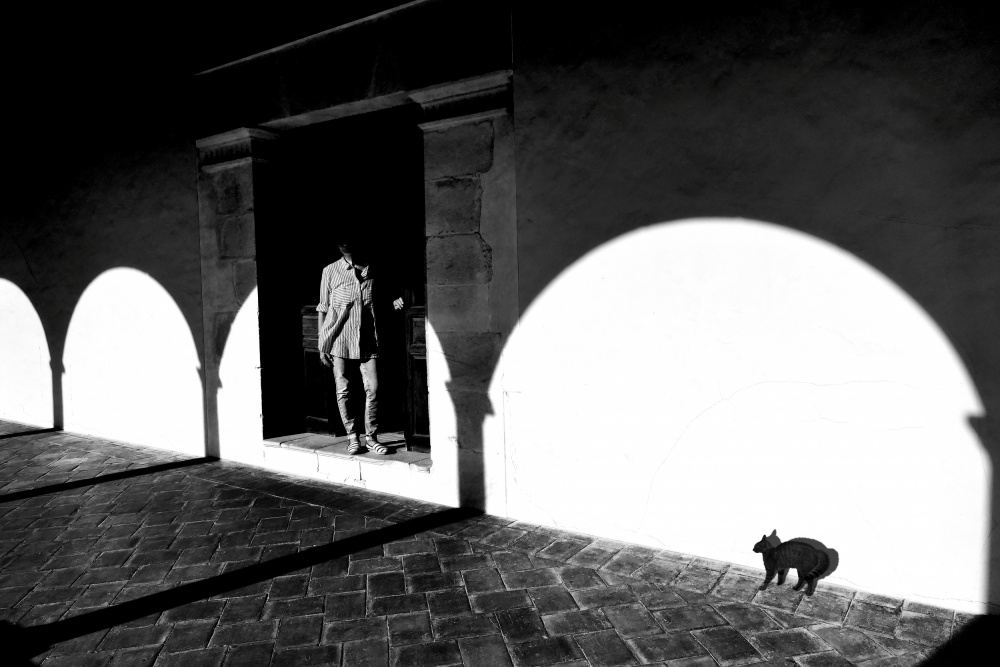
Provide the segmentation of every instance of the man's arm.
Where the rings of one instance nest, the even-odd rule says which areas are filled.
[[[332,367],[332,355],[321,351],[320,349],[320,358],[323,365],[328,367]],[[317,319],[317,332],[322,331],[324,319],[324,313],[321,311],[317,311],[318,318]]]
[[[404,307],[403,291],[400,278],[396,270],[397,266],[392,269],[386,270],[379,274],[380,287],[386,289],[381,293],[395,294],[399,296],[392,301],[393,310],[402,310]]]
[[[323,325],[329,301],[329,285],[324,271],[321,281],[320,292],[320,302],[317,308],[317,334],[318,338],[323,329]],[[324,352],[320,346],[319,352],[321,362],[324,366],[331,367],[333,364],[331,355]]]

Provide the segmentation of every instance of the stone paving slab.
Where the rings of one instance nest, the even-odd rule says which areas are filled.
[[[7,665],[402,665],[529,666],[666,665],[677,667],[724,667],[747,664],[809,667],[919,664],[938,647],[982,618],[898,599],[821,584],[812,598],[778,585],[759,592],[762,573],[721,562],[455,510],[344,486],[298,478],[233,463],[198,458],[0,421],[0,627]],[[288,446],[315,447],[324,444],[306,437],[289,439]]]

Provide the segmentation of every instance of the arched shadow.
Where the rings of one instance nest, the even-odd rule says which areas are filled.
[[[56,399],[58,384],[53,376],[50,363],[49,343],[42,322],[28,296],[14,282],[0,278],[0,379],[0,402],[1,418],[25,424],[44,426],[61,424],[61,416],[56,406],[62,403]]]
[[[495,449],[496,437],[491,446],[484,431],[495,413],[494,400],[489,391],[489,380],[497,365],[501,349],[500,333],[436,332],[433,309],[429,309],[426,332],[429,387],[445,387],[447,394],[430,391],[430,429],[440,440],[446,437],[453,448],[449,451],[442,447],[432,451],[435,470],[444,470],[455,476],[457,502],[462,506],[502,515],[506,514],[504,506],[487,504],[496,501],[495,495],[491,499],[491,486],[496,484],[497,458],[503,454]]]
[[[204,455],[203,392],[199,374],[198,353],[186,321],[170,294],[147,274],[131,268],[117,268],[106,271],[92,281],[77,303],[67,331],[62,361],[65,370],[62,388],[64,427],[68,430],[163,448],[194,455]]]
[[[787,227],[739,219],[698,219],[657,224],[627,233],[578,260],[546,288],[525,313],[504,350],[504,377],[494,375],[491,395],[503,394],[505,404],[505,488],[511,517],[758,567],[733,539],[761,517],[836,541],[850,559],[833,577],[845,585],[953,601],[977,599],[988,575],[988,554],[972,545],[989,543],[989,459],[967,421],[981,416],[983,405],[951,343],[921,307],[882,274],[837,247]],[[967,547],[961,555],[963,577],[927,575],[939,558],[956,558],[950,545],[927,546],[926,530],[947,532]],[[635,351],[634,361],[611,361],[592,354],[607,340]],[[887,573],[879,554],[900,549],[914,556]],[[552,484],[553,471],[574,482],[570,489]],[[470,420],[483,424],[487,410],[473,406]],[[815,543],[839,565],[839,553]],[[940,487],[932,502],[925,489]]]
[[[243,303],[225,335],[218,375],[213,382],[211,392],[215,408],[218,449],[218,457],[259,465],[263,462],[261,441],[263,437],[258,314],[258,291],[255,287]]]
[[[981,401],[980,409],[954,413],[955,432],[961,439],[972,423],[977,463],[991,490],[975,501],[975,512],[984,517],[977,536],[955,552],[976,551],[988,599],[1000,605],[1000,541],[996,529],[1000,506],[1000,386],[997,381],[1000,347],[989,333],[998,327],[994,179],[977,165],[995,164],[1000,153],[1000,135],[992,122],[998,86],[996,48],[985,4],[964,2],[946,9],[927,3],[824,3],[799,24],[790,24],[787,2],[747,5],[722,14],[707,6],[687,5],[668,26],[640,9],[613,22],[584,13],[526,20],[528,3],[515,4],[515,119],[518,131],[518,226],[520,307],[529,310],[561,274],[589,251],[631,229],[662,219],[733,214],[782,224],[838,246],[888,277],[927,314],[940,331]],[[844,475],[844,509],[863,508],[890,491],[852,488],[853,476]],[[810,523],[794,526],[769,519],[789,532],[819,535],[843,550],[845,572],[855,556],[845,541]],[[942,469],[918,481],[902,482],[903,488],[952,488],[953,471]],[[896,456],[857,466],[862,474],[875,466],[908,465],[909,453],[902,447]],[[856,529],[876,535],[866,552],[898,550],[860,519]],[[806,487],[804,470],[793,478],[767,477],[777,488]],[[943,594],[936,604],[967,603],[970,596]],[[741,460],[722,460],[703,475],[741,464]],[[954,441],[941,437],[938,450],[948,452]],[[678,529],[671,538],[684,542],[686,532]],[[948,49],[935,47],[944,37]]]

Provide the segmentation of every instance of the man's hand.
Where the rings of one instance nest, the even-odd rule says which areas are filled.
[[[402,298],[398,298],[393,302],[393,306],[395,310],[400,310],[404,307],[404,303]]]
[[[321,362],[324,366],[331,367],[333,366],[332,355],[327,353],[320,353]]]

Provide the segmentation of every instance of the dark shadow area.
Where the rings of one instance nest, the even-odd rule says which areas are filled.
[[[1000,404],[994,406],[987,400],[983,400],[986,411],[985,415],[969,417],[969,423],[989,457],[992,476],[989,487],[992,491],[990,502],[989,528],[988,532],[989,546],[987,573],[986,599],[990,606],[988,614],[1000,614],[1000,569],[997,565],[1000,561],[1000,542],[995,537],[1000,520],[1000,421],[997,417],[1000,413]]]
[[[337,407],[332,372],[320,363],[316,342],[316,307],[324,267],[340,259],[337,237],[349,231],[366,250],[375,276],[375,311],[379,341],[379,423],[382,432],[405,431],[408,378],[406,327],[406,312],[424,305],[424,251],[422,145],[413,107],[406,106],[318,124],[282,134],[279,157],[273,164],[273,189],[258,196],[266,197],[270,217],[259,216],[256,231],[264,438],[308,431],[345,435]],[[406,310],[396,312],[391,305],[396,298],[404,298]],[[364,405],[363,393],[353,400]]]
[[[0,496],[0,503],[15,501],[99,484],[142,476],[155,473],[195,466],[219,460],[211,457],[204,457],[177,462],[156,465],[69,482],[16,492]]]
[[[351,554],[438,528],[476,516],[478,512],[465,508],[451,508],[382,528],[373,530],[332,543],[316,547],[199,581],[182,584],[175,588],[132,600],[104,609],[43,625],[24,628],[8,623],[0,623],[0,639],[8,652],[5,664],[29,664],[28,659],[44,651],[54,644],[97,631],[126,623],[142,617],[222,594],[306,568],[341,558],[345,575],[348,567],[347,557]]]
[[[961,667],[977,665],[986,665],[997,660],[997,643],[1000,630],[1000,615],[985,615],[976,617],[955,633],[952,638],[936,650],[924,661],[919,663],[920,667]]]
[[[54,428],[62,429],[64,422],[64,406],[62,386],[62,382],[64,371],[64,366],[61,360],[61,356],[65,341],[62,341],[59,347],[60,351],[60,358],[49,362],[52,374],[53,410],[53,422]]]
[[[5,434],[0,434],[0,440],[24,436],[60,432],[63,430],[59,427],[52,427],[50,428],[41,429]]]
[[[485,391],[480,392],[469,391],[453,380],[446,384],[455,409],[458,452],[459,488],[459,503],[465,507],[484,508],[486,495],[484,456],[484,425],[487,417],[494,414],[492,403]],[[446,341],[442,340],[442,347],[452,373],[453,378],[465,371],[465,364],[462,360],[462,349],[456,348],[453,353]]]

